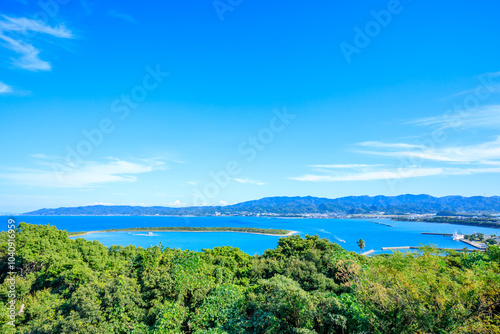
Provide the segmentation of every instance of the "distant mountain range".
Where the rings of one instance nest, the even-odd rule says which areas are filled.
[[[408,194],[396,196],[352,196],[333,199],[313,197],[269,197],[226,206],[176,207],[169,207],[155,206],[151,207],[133,206],[111,206],[99,205],[76,207],[65,207],[53,209],[42,209],[26,213],[26,215],[189,215],[200,216],[221,214],[226,215],[245,215],[268,214],[291,215],[322,213],[339,214],[374,214],[383,212],[387,214],[411,214],[434,213],[445,210],[461,213],[484,213],[493,214],[500,213],[500,196],[485,197],[479,196],[469,197],[455,196],[435,197],[423,194],[419,195]]]

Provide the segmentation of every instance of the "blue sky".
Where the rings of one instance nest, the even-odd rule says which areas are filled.
[[[139,2],[75,0],[21,1],[6,0],[0,8],[0,212],[23,212],[37,208],[83,205],[98,203],[171,206],[228,204],[269,196],[336,196],[417,193],[436,195],[500,195],[500,64],[498,4],[489,2],[366,1],[354,4],[348,1],[319,1],[273,4],[266,1],[145,1]]]

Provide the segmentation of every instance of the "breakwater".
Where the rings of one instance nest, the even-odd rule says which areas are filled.
[[[392,225],[391,225],[379,222],[373,221],[369,221],[372,223],[385,226],[392,227],[394,226]]]
[[[446,236],[450,237],[454,235],[453,234],[447,233],[436,233],[426,232],[422,232],[423,235],[439,235]]]
[[[394,250],[413,249],[419,249],[422,247],[412,246],[398,246],[394,247],[382,247],[382,250]],[[451,250],[456,251],[461,251],[464,249],[454,248],[440,248],[438,247],[435,249],[447,251]],[[473,246],[477,248],[481,251],[484,251],[484,249],[482,249],[471,244]],[[466,249],[469,251],[478,251],[476,250]]]

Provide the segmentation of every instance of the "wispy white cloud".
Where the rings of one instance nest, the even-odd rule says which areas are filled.
[[[82,206],[115,206],[116,204],[112,202],[93,202],[85,204]]]
[[[155,158],[139,159],[137,160],[140,161],[148,165],[153,166],[151,167],[157,170],[163,170],[170,169],[167,165],[165,161],[167,159],[160,157],[153,157]],[[108,157],[108,159],[113,159],[112,157]]]
[[[16,32],[25,33],[29,31],[51,35],[55,37],[64,38],[71,38],[75,37],[70,30],[65,27],[65,25],[61,25],[54,27],[49,26],[41,22],[26,18],[13,18],[8,16],[2,15],[4,20],[0,22],[0,28],[5,31],[12,31]]]
[[[368,151],[360,151],[363,153],[382,156],[414,158],[444,162],[467,163],[483,163],[487,161],[496,160],[500,159],[500,136],[495,139],[495,140],[474,145],[458,146],[452,146],[436,148],[421,146],[415,146],[415,149],[411,150],[400,150],[382,151],[378,150]],[[374,145],[373,148],[378,148],[382,146]]]
[[[0,82],[0,94],[7,94],[13,92],[13,88],[10,86],[2,82]]]
[[[356,181],[391,180],[394,179],[401,179],[441,175],[445,176],[460,175],[470,175],[488,173],[500,173],[500,168],[446,168],[442,167],[430,168],[424,168],[417,166],[410,166],[412,167],[404,168],[388,169],[366,172],[353,173],[342,175],[319,175],[309,174],[299,177],[291,177],[290,179],[298,181],[319,182],[333,182]]]
[[[411,144],[403,143],[386,143],[378,141],[367,141],[365,142],[361,142],[356,145],[360,146],[364,146],[380,148],[416,148],[423,147],[420,145]]]
[[[309,168],[322,168],[316,172],[297,177],[290,177],[290,179],[299,181],[322,182],[361,181],[397,179],[442,175],[468,175],[488,173],[500,173],[500,135],[495,140],[473,145],[440,147],[440,148],[400,143],[366,142],[360,144],[365,147],[370,147],[374,150],[358,151],[366,154],[390,157],[411,159],[410,162],[419,160],[431,162],[436,166],[425,167],[416,165],[411,165],[404,168],[391,168],[386,165],[351,164],[341,165],[310,165]]]
[[[445,114],[438,116],[430,117],[419,119],[409,122],[410,124],[414,124],[420,126],[425,126],[433,128],[445,129],[452,128],[500,128],[500,105],[491,105],[482,107],[476,110],[464,111],[449,114]]]
[[[412,167],[414,168],[400,169],[388,169],[375,171],[351,173],[342,175],[319,175],[309,174],[299,177],[291,177],[290,179],[299,181],[320,182],[331,182],[354,181],[361,181],[382,180],[406,178],[428,176],[442,174],[442,168],[424,168]]]
[[[43,155],[36,155],[38,160],[36,162],[39,168],[22,168],[7,166],[0,166],[0,179],[16,184],[45,187],[58,188],[76,188],[100,186],[110,183],[122,182],[123,183],[136,182],[138,178],[134,175],[148,173],[157,170],[163,169],[162,165],[157,163],[153,164],[139,163],[131,162],[113,158],[108,159],[103,162],[88,161],[80,163],[78,166],[69,166]]]
[[[328,164],[309,165],[310,172],[298,177],[289,177],[293,180],[311,182],[326,182],[359,181],[398,179],[435,176],[470,175],[488,173],[500,173],[500,135],[492,140],[475,144],[457,145],[427,145],[404,142],[366,141],[355,144],[354,152],[369,155],[398,159],[398,165],[392,167],[387,164]],[[408,124],[443,130],[450,128],[466,129],[471,128],[500,128],[500,105],[488,105],[469,110],[458,110],[438,116],[424,118],[406,122]],[[477,96],[479,88],[483,94],[486,89],[489,93],[495,92],[500,93],[500,84],[491,79],[500,77],[500,72],[485,73],[481,78],[483,86],[457,94],[473,93]],[[396,168],[402,161],[406,164],[411,163],[403,168]]]
[[[250,179],[233,178],[233,180],[239,183],[246,184],[263,185],[267,184],[261,181]]]
[[[136,24],[137,22],[133,17],[127,14],[117,12],[117,11],[113,9],[108,12],[108,16],[118,18],[133,24]]]
[[[494,78],[500,77],[500,72],[487,72],[477,77],[481,83],[481,85],[474,88],[464,90],[460,92],[444,97],[442,101],[459,96],[462,96],[468,94],[474,94],[477,98],[485,88],[490,93],[500,93],[500,83],[494,82],[491,80]]]
[[[169,203],[168,206],[175,207],[184,207],[188,205],[186,203],[182,203],[180,200],[176,200],[174,201]]]
[[[26,90],[21,90],[16,87],[9,85],[6,84],[2,82],[0,82],[0,95],[8,95],[25,96],[31,94],[31,92]]]
[[[0,38],[3,47],[12,51],[19,55],[16,57],[11,57],[12,64],[16,67],[31,71],[50,71],[52,67],[50,63],[39,58],[40,50],[33,46],[27,37],[27,33],[30,32],[48,35],[54,37],[67,39],[76,37],[63,25],[52,27],[45,24],[45,23],[25,18],[14,18],[3,15],[0,21]]]
[[[14,66],[27,70],[34,71],[51,71],[51,66],[49,62],[41,60],[38,56],[40,51],[31,45],[22,41],[14,39],[0,33],[0,39],[6,42],[5,47],[21,55],[19,58],[12,58],[12,62]]]
[[[367,164],[332,164],[328,165],[309,165],[308,167],[316,168],[329,169],[345,169],[364,168],[368,168],[372,167],[385,166],[382,164],[375,164],[371,165]]]
[[[447,99],[468,94],[474,94],[477,96],[479,92],[483,89],[487,89],[493,93],[500,93],[500,83],[491,82],[492,78],[500,77],[500,71],[498,72],[491,72],[485,73],[479,76],[480,81],[482,81],[481,85],[474,88],[465,90],[451,95],[444,98],[441,100],[447,100]],[[489,82],[486,86],[484,82]]]

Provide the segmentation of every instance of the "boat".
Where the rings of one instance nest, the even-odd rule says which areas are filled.
[[[148,232],[148,236],[153,236],[154,235],[153,232]]]
[[[453,240],[456,241],[460,241],[458,240],[464,239],[464,235],[462,234],[457,233],[457,231],[455,231],[452,236]]]
[[[340,237],[334,236],[335,239],[340,242],[345,243],[346,241],[342,239],[338,238]]]

